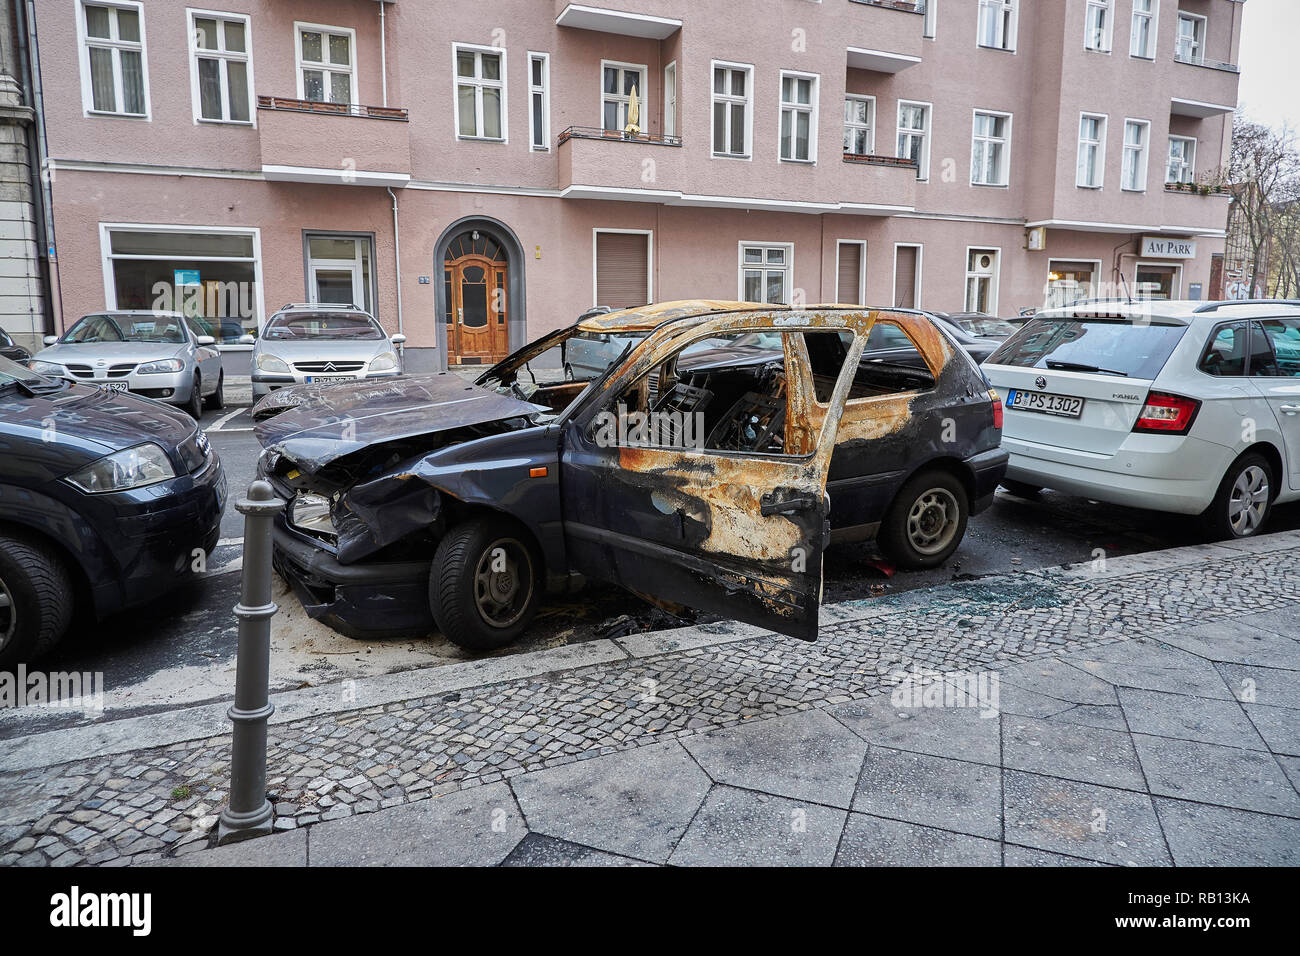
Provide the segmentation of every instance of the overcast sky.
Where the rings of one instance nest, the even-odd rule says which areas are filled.
[[[1241,69],[1239,100],[1249,117],[1256,121],[1279,127],[1285,122],[1300,133],[1300,59],[1297,55],[1296,39],[1300,34],[1300,0],[1249,0],[1245,4],[1239,64]]]

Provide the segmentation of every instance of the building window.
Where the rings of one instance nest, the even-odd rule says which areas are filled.
[[[643,129],[646,125],[646,66],[602,61],[601,109],[603,130],[622,130],[630,124],[629,112],[633,94],[638,99],[638,109],[637,126]]]
[[[78,26],[82,35],[81,54],[83,104],[87,112],[136,117],[146,117],[149,111],[143,11],[140,3],[104,4],[82,3]]]
[[[596,229],[594,233],[594,304],[618,309],[644,306],[653,301],[652,276],[652,235],[649,231]]]
[[[865,305],[865,284],[866,242],[859,240],[838,240],[836,245],[837,269],[835,302],[843,304]]]
[[[976,111],[974,116],[971,169],[971,184],[976,185],[1008,186],[1010,137],[1011,133],[1011,114]]]
[[[966,272],[966,288],[965,311],[990,315],[996,314],[997,302],[999,262],[999,251],[995,249],[970,249],[968,253],[968,260]]]
[[[243,15],[231,14],[200,14],[190,10],[191,66],[195,118],[203,121],[237,123],[248,123],[251,119],[252,68],[249,41],[249,18]]]
[[[537,151],[545,151],[549,150],[550,134],[549,105],[549,55],[545,53],[529,53],[529,99],[530,149]]]
[[[1178,61],[1195,64],[1203,64],[1204,58],[1206,27],[1207,20],[1203,16],[1179,12],[1175,56]]]
[[[163,226],[105,226],[101,226],[101,241],[104,258],[105,300],[108,308],[173,311],[203,319],[223,344],[234,344],[243,333],[256,329],[260,310],[260,271],[258,234],[255,230],[213,230],[179,229]]]
[[[1131,56],[1140,58],[1153,59],[1155,54],[1156,28],[1156,0],[1133,0],[1130,51]]]
[[[923,248],[920,244],[895,244],[894,283],[893,306],[897,308],[921,308]]]
[[[355,32],[351,29],[296,23],[298,68],[298,98],[310,101],[347,104],[356,103]]]
[[[663,108],[663,130],[665,137],[675,137],[677,133],[677,69],[676,60],[664,67]]]
[[[845,153],[857,155],[870,155],[874,153],[875,98],[868,96],[847,95],[845,99],[844,134],[843,148]]]
[[[934,39],[937,35],[937,12],[938,0],[919,0],[919,8],[924,17],[923,24],[923,37]]]
[[[1112,19],[1112,0],[1087,0],[1085,16],[1085,48],[1093,51],[1110,53],[1111,49]]]
[[[819,79],[815,76],[782,72],[781,77],[780,125],[780,159],[787,161],[814,162],[816,158],[817,92]]]
[[[712,109],[712,152],[714,156],[750,158],[750,141],[751,89],[752,67],[727,64],[719,64],[715,62],[713,66]]]
[[[1104,149],[1107,119],[1104,115],[1082,114],[1080,124],[1077,164],[1077,186],[1087,188],[1102,188],[1104,175]]]
[[[308,233],[305,237],[306,250],[305,267],[308,301],[312,303],[341,304],[353,304],[374,315],[373,238],[368,235],[350,235],[334,233]]]
[[[1189,184],[1195,181],[1195,155],[1197,142],[1195,138],[1176,136],[1171,136],[1169,142],[1169,155],[1166,176],[1166,183],[1173,184]]]
[[[978,45],[982,47],[1014,51],[1016,44],[1018,9],[1018,0],[980,0],[978,22]]]
[[[918,179],[927,180],[929,169],[929,144],[931,105],[924,103],[904,101],[900,100],[898,108],[897,157],[912,159],[918,166]]]
[[[745,301],[773,304],[787,304],[790,299],[790,285],[793,251],[792,244],[755,244],[742,242],[740,246],[739,297]]]
[[[502,141],[506,140],[505,83],[506,64],[504,50],[455,45],[457,121],[457,138],[472,138]]]
[[[1130,191],[1145,191],[1148,166],[1148,145],[1150,130],[1150,122],[1135,120],[1126,120],[1124,138],[1121,188]]]
[[[1080,301],[1092,298],[1096,295],[1096,279],[1100,263],[1085,261],[1080,262],[1059,260],[1050,260],[1048,281],[1046,285],[1044,300],[1044,309],[1058,308],[1072,305]]]

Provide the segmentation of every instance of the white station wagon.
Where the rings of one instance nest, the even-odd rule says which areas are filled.
[[[1022,497],[1046,488],[1117,504],[1202,517],[1217,537],[1247,537],[1262,529],[1273,503],[1300,499],[1300,305],[1286,302],[1092,301],[1038,314],[988,358],[982,369],[1006,402],[1003,444],[1011,455],[1003,486]]]

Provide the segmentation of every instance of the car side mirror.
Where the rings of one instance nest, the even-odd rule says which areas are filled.
[[[45,346],[50,346],[54,345],[58,341],[58,337],[53,335],[45,335],[42,340]]]
[[[199,346],[209,346],[215,344],[215,340],[214,336],[204,335],[196,337],[196,341]]]
[[[255,338],[250,334],[242,334],[237,341],[239,345],[255,345]]]
[[[390,336],[390,341],[395,345],[402,345],[406,340],[406,336],[402,333],[398,333]]]

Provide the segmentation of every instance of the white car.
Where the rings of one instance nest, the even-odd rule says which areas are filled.
[[[374,318],[354,305],[311,303],[290,303],[282,307],[267,321],[254,345],[251,361],[252,394],[255,401],[278,389],[300,384],[325,383],[397,376],[401,371],[401,358],[396,348],[406,341],[403,334],[388,335]]]
[[[981,367],[1006,406],[1002,443],[1011,456],[1003,485],[1015,494],[1030,495],[1045,487],[1099,501],[1201,517],[1218,537],[1246,537],[1261,531],[1273,504],[1300,498],[1300,305],[1282,302],[1216,303],[1167,301],[1093,302],[1040,313],[1009,339]]]

